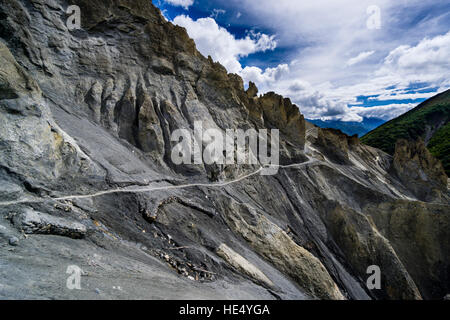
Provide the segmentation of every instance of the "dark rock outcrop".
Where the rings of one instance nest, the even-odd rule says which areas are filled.
[[[411,141],[401,139],[396,142],[393,164],[393,168],[400,179],[413,193],[419,199],[425,201],[431,201],[436,198],[440,199],[443,193],[447,193],[447,182],[448,178],[440,161],[435,158],[427,149],[423,140]]]
[[[81,239],[86,235],[87,229],[83,224],[58,217],[54,217],[44,213],[36,212],[30,209],[26,209],[21,213],[13,213],[10,218],[15,226],[26,234],[50,234],[64,236],[76,239]]]
[[[357,136],[350,137],[346,135],[339,130],[333,129],[326,129],[318,128],[318,134],[314,144],[325,156],[336,163],[345,164],[349,163],[349,149],[360,142]]]

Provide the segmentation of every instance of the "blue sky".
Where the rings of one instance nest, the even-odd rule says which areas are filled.
[[[328,120],[361,121],[363,117],[377,117],[388,120],[405,112],[431,96],[450,88],[450,2],[435,0],[279,0],[226,0],[153,0],[154,4],[160,8],[167,19],[186,28],[189,34],[195,41],[200,52],[223,64],[228,71],[241,75],[245,82],[254,81],[261,92],[273,91],[290,97],[307,118]]]

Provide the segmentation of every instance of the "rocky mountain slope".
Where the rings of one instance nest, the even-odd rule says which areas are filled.
[[[449,122],[450,118],[450,89],[427,100],[408,112],[388,122],[365,135],[361,140],[368,145],[381,149],[390,154],[395,153],[395,144],[398,139],[402,139],[413,140],[422,139],[432,154],[442,162],[447,174],[450,175],[450,126]]]
[[[273,93],[258,96],[253,83],[245,92],[242,79],[200,54],[184,29],[168,23],[148,0],[0,0],[0,298],[112,299],[442,299],[450,290],[450,200],[445,173],[421,143],[400,142],[393,156],[334,130],[321,129],[308,124],[290,100]],[[170,158],[175,145],[170,136],[177,128],[193,132],[196,121],[202,121],[204,128],[229,129],[280,129],[280,164],[276,175],[262,175],[261,163],[249,165],[175,165]],[[82,29],[70,31],[66,28],[66,8],[73,3],[81,8]],[[381,269],[381,288],[370,290],[366,285],[368,267],[374,265]],[[81,269],[80,291],[66,286],[71,270]]]

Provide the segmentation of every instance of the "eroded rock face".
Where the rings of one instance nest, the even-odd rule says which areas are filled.
[[[24,191],[32,192],[43,195],[50,193],[52,189],[62,185],[74,191],[74,186],[67,185],[71,179],[84,179],[83,175],[101,175],[101,171],[81,150],[74,140],[70,137],[54,122],[49,109],[42,96],[39,86],[15,60],[6,46],[0,42],[0,85],[2,93],[0,100],[0,125],[2,129],[1,141],[2,149],[0,156],[0,170],[6,173],[2,179],[10,185],[8,195],[4,198],[16,198]],[[15,195],[12,191],[16,191]]]
[[[211,59],[200,54],[184,29],[168,23],[148,0],[73,0],[82,11],[82,30],[68,31],[65,1],[11,0],[0,2],[0,225],[6,241],[13,236],[20,240],[15,248],[23,259],[17,259],[16,253],[0,249],[2,263],[17,270],[13,279],[0,268],[0,278],[6,289],[0,292],[0,298],[74,298],[61,290],[66,280],[59,271],[67,269],[67,263],[87,266],[92,287],[99,287],[107,298],[325,299],[440,299],[450,292],[448,276],[450,199],[439,164],[419,145],[401,143],[394,158],[337,131],[320,129],[306,123],[298,109],[289,99],[273,93],[258,95],[258,90],[252,82],[245,92],[242,79]],[[206,129],[280,129],[280,168],[274,176],[259,176],[260,165],[175,165],[169,157],[175,144],[170,135],[177,129],[187,129],[192,135],[195,121],[201,121]],[[376,264],[382,271],[382,288],[374,291],[366,287],[367,267]],[[117,283],[126,289],[122,292],[110,291]],[[139,281],[130,280],[129,272],[138,274]],[[22,236],[22,229],[38,235]],[[39,283],[29,287],[30,276]],[[13,225],[7,219],[17,212]],[[88,294],[76,298],[97,298]]]
[[[243,273],[249,276],[257,281],[262,283],[266,285],[270,288],[274,288],[274,284],[256,267],[243,257],[230,248],[226,244],[222,244],[216,250],[217,254],[230,264],[230,265],[239,270]]]
[[[316,139],[314,145],[318,147],[321,152],[332,161],[343,164],[349,163],[349,148],[350,148],[359,143],[357,136],[350,137],[346,135],[339,130],[333,129],[328,129],[318,128],[318,134]]]
[[[348,208],[343,208],[338,205],[336,207],[325,214],[324,217],[325,222],[338,245],[347,257],[348,261],[357,271],[362,278],[367,274],[367,267],[362,266],[378,266],[382,272],[382,286],[387,289],[374,292],[380,299],[411,300],[422,299],[421,295],[414,282],[387,239],[382,236],[367,217]]]
[[[249,87],[246,92],[249,99],[257,97],[258,91],[257,87],[256,87],[255,83],[254,83],[250,81],[249,83]]]
[[[446,285],[450,280],[450,273],[446,272],[450,269],[450,244],[447,240],[450,232],[450,216],[444,211],[448,210],[448,206],[437,204],[428,204],[421,202],[410,202],[403,200],[383,203],[373,207],[369,207],[367,211],[379,231],[386,239],[390,239],[392,247],[425,297],[433,296],[437,298],[446,290]]]
[[[448,178],[440,161],[435,158],[427,149],[423,140],[413,141],[409,141],[402,139],[397,141],[394,155],[393,168],[401,181],[411,189],[415,196],[421,200],[428,201],[441,197],[442,192],[447,192],[447,182]]]
[[[17,99],[22,96],[39,99],[41,95],[40,89],[34,80],[26,74],[26,73],[18,64],[5,44],[0,43],[0,59],[1,64],[0,77],[0,98],[3,100],[10,100]]]
[[[230,221],[231,226],[234,231],[244,237],[256,251],[274,264],[281,270],[290,276],[303,288],[314,297],[325,299],[343,300],[344,298],[339,289],[328,273],[326,269],[318,259],[305,249],[297,244],[282,230],[275,224],[252,208],[239,205],[235,205],[233,209],[227,217]]]
[[[164,152],[164,140],[160,122],[151,98],[149,94],[141,87],[140,91],[138,94],[139,100],[137,101],[139,110],[137,127],[138,127],[138,145],[141,150],[145,152],[154,152],[158,155],[162,155]]]
[[[287,135],[291,140],[295,141],[296,145],[301,149],[304,145],[305,141],[305,123],[303,115],[300,112],[297,106],[292,103],[289,98],[285,98],[272,92],[269,92],[261,97],[258,101],[261,107],[265,121],[279,129]]]

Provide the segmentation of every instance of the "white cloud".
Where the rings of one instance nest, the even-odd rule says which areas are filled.
[[[340,1],[322,0],[309,1],[273,0],[248,1],[230,0],[223,6],[229,11],[238,9],[252,24],[264,27],[277,35],[278,47],[291,48],[282,64],[288,64],[288,68],[277,67],[267,69],[248,66],[242,70],[244,80],[251,79],[256,83],[261,92],[274,91],[290,97],[307,117],[334,117],[338,119],[361,119],[362,115],[373,114],[379,116],[384,112],[386,118],[408,109],[411,105],[402,103],[401,99],[412,99],[427,98],[450,87],[449,73],[450,52],[448,48],[448,13],[436,11],[437,0],[412,0],[404,1],[378,0],[377,5],[381,10],[381,30],[372,30],[367,28],[367,8],[373,4],[373,0],[344,0]],[[371,101],[399,100],[398,104],[361,110],[350,108],[349,104],[357,104],[357,96],[380,96]],[[433,92],[425,93],[408,92],[411,84],[426,83],[428,88],[440,88]],[[435,5],[433,13],[428,9]],[[424,17],[417,21],[418,16]]]
[[[219,15],[227,13],[226,12],[226,11],[222,9],[213,9],[213,11],[210,16],[211,18],[216,19],[217,19]]]
[[[161,10],[161,13],[163,17],[166,21],[167,21],[171,20],[168,18],[167,11],[168,10],[165,9]]]
[[[369,57],[375,53],[375,51],[365,51],[367,52],[362,52],[358,55],[357,56],[352,58],[347,61],[347,65],[350,66],[352,66],[360,62],[361,62]]]
[[[242,39],[237,39],[224,28],[219,26],[213,18],[201,18],[194,21],[189,16],[181,15],[174,18],[173,23],[186,28],[190,37],[194,39],[198,49],[202,54],[206,56],[210,55],[214,60],[218,61],[227,68],[228,72],[236,73],[240,73],[242,69],[239,59],[255,52],[264,52],[268,50],[273,50],[277,44],[273,36],[269,36],[265,34],[252,32]]]
[[[290,97],[296,103],[307,118],[317,118],[350,121],[361,121],[363,117],[376,117],[388,120],[409,110],[417,104],[402,103],[402,100],[413,99],[427,99],[449,88],[448,76],[450,72],[450,31],[449,33],[431,38],[426,38],[420,41],[414,46],[398,46],[387,53],[385,58],[381,60],[381,65],[367,74],[362,82],[343,85],[338,82],[325,81],[312,84],[303,78],[301,72],[296,72],[295,62],[291,63],[295,68],[289,72],[289,76],[271,84],[275,87],[270,89]],[[381,102],[389,100],[398,100],[400,103],[370,107],[348,107],[349,104],[356,104],[356,96],[375,96],[368,99]],[[428,88],[440,88],[426,93],[411,92],[409,88],[411,84],[429,82]],[[366,57],[374,55],[369,50],[355,57],[358,63],[363,63]],[[267,86],[264,82],[263,87]]]
[[[194,0],[163,0],[167,3],[174,6],[180,6],[187,10],[188,8],[194,4]]]
[[[369,100],[385,101],[388,100],[412,100],[423,99],[427,99],[437,94],[435,93],[437,92],[414,93],[393,93],[387,92],[389,93],[384,94],[374,97],[369,97]]]
[[[416,104],[409,103],[407,104],[393,104],[385,105],[370,107],[354,107],[350,108],[350,112],[358,115],[362,117],[373,117],[380,118],[387,121],[399,116],[404,113],[416,107]]]
[[[300,107],[300,109],[306,118],[313,119],[350,121],[359,122],[363,120],[363,118],[372,117],[379,118],[388,121],[414,108],[417,104],[410,103],[400,104],[402,103],[367,107],[354,106],[350,107],[346,104],[333,102],[327,99],[316,92],[315,95],[305,96],[299,103],[304,107]]]
[[[250,80],[251,81],[259,85],[259,89],[263,92],[270,91],[270,89],[276,81],[280,80],[280,78],[289,73],[289,66],[286,64],[281,64],[274,68],[267,68],[263,70],[257,67],[246,67],[239,73],[247,84]]]
[[[443,35],[439,35],[433,38],[426,38],[420,41],[416,46],[404,45],[398,47],[391,51],[384,61],[382,68],[378,70],[377,75],[393,75],[406,81],[411,82],[438,82],[447,79],[450,72],[450,32]]]
[[[321,0],[309,1],[273,0],[247,1],[230,0],[225,3],[217,1],[217,5],[232,13],[239,7],[239,13],[230,20],[244,15],[252,25],[264,27],[277,35],[275,40],[271,35],[250,33],[244,39],[238,39],[224,28],[220,27],[212,17],[195,20],[185,16],[176,17],[173,22],[186,28],[189,34],[195,41],[200,52],[220,62],[231,72],[240,74],[246,83],[250,80],[256,83],[260,93],[274,91],[289,97],[297,104],[306,117],[315,118],[325,117],[350,121],[359,121],[366,115],[388,118],[410,108],[410,104],[402,104],[401,100],[427,98],[450,87],[448,76],[450,72],[450,33],[438,26],[440,17],[426,18],[402,31],[402,22],[413,16],[435,0],[410,0],[406,3],[399,3],[387,0],[378,0],[377,4],[381,9],[382,26],[380,30],[369,30],[366,25],[368,17],[366,10],[368,6],[373,4],[373,0],[345,0],[339,1]],[[241,65],[240,59],[253,53],[272,50],[276,47],[292,48],[293,44],[299,48],[289,52],[278,66],[271,68]],[[399,103],[386,106],[357,109],[347,106],[358,104],[357,96],[377,96],[370,101],[399,100]],[[409,92],[412,83],[427,83],[428,88],[440,88],[433,92],[425,93]]]

